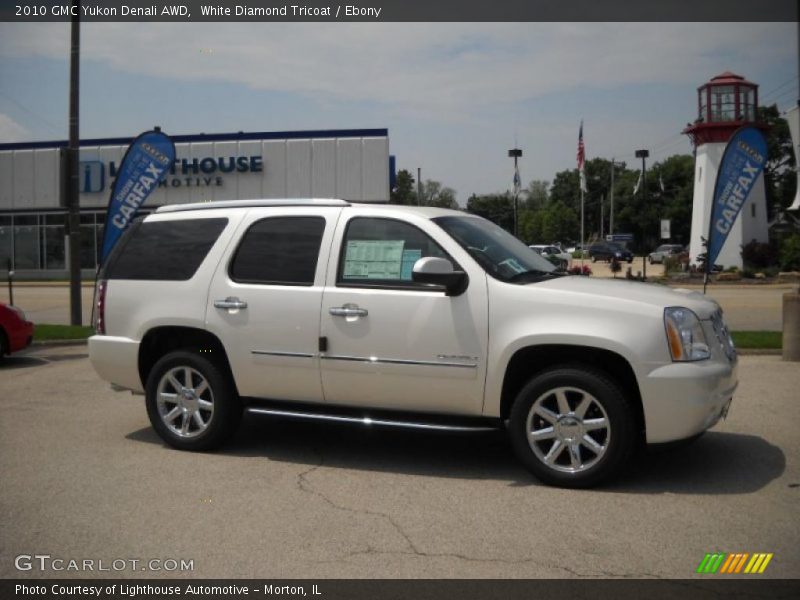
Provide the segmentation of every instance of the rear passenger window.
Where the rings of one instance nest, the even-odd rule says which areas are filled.
[[[134,224],[126,234],[118,243],[105,268],[105,278],[110,279],[184,281],[192,278],[225,227],[228,222],[226,218],[197,219],[144,222]]]
[[[242,283],[252,283],[282,285],[313,285],[321,242],[325,227],[325,219],[320,217],[274,217],[261,220],[252,225],[244,235],[231,264],[229,273],[232,280]]]

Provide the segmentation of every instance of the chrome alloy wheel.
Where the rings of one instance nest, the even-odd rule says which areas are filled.
[[[572,387],[559,387],[548,391],[538,397],[531,407],[526,420],[526,430],[528,442],[535,456],[550,469],[566,473],[575,473],[587,470],[596,464],[605,454],[611,438],[610,422],[605,410],[595,397],[583,390]]]
[[[214,412],[214,395],[205,377],[197,370],[184,366],[180,366],[167,371],[159,381],[157,389],[157,401],[158,413],[162,421],[171,432],[182,438],[194,438],[205,432],[211,422]]]

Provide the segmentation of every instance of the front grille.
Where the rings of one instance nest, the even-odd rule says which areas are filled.
[[[734,343],[731,335],[726,325],[722,314],[722,310],[720,309],[713,314],[711,320],[714,332],[723,350],[730,361],[733,362],[736,358],[736,352]]]

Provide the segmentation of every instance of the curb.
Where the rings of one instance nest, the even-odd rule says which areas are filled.
[[[749,355],[753,356],[762,355],[760,356],[769,355],[782,356],[782,349],[746,349],[736,348],[737,355],[745,356]]]
[[[86,345],[89,341],[86,339],[73,339],[71,340],[47,340],[33,341],[29,347],[30,348],[54,347],[61,346],[67,346]]]

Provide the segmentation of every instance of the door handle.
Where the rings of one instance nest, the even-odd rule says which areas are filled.
[[[329,313],[334,316],[351,317],[364,317],[368,315],[368,309],[361,308],[354,304],[346,304],[340,307],[333,307],[329,308]]]
[[[243,301],[236,297],[228,297],[223,300],[215,300],[214,303],[215,308],[224,309],[246,309],[248,305],[246,301]]]

